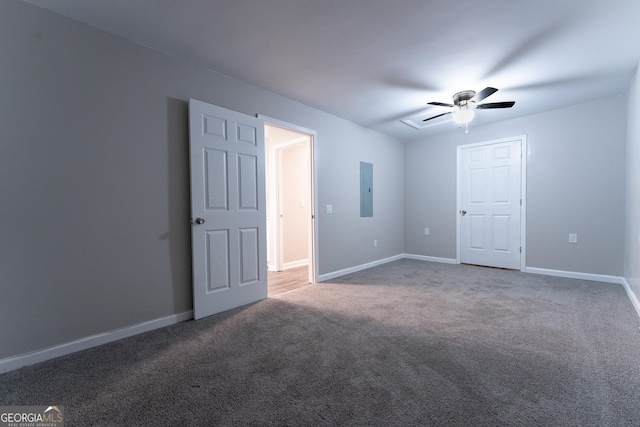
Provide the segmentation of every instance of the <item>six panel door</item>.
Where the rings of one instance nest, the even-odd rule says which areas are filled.
[[[460,181],[460,210],[459,214],[460,228],[460,262],[472,264],[514,269],[520,269],[521,263],[521,139],[511,141],[470,147],[460,149],[459,177]]]
[[[264,122],[260,119],[195,100],[190,100],[190,144],[194,317],[197,319],[267,298],[265,175],[264,166]]]

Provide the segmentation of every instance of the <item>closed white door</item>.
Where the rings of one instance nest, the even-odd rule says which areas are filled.
[[[266,235],[265,178],[264,163],[264,122],[260,119],[195,100],[190,100],[190,145],[192,229],[194,318],[197,319],[267,298]]]
[[[458,147],[459,210],[458,215],[460,235],[460,262],[464,263],[512,269],[521,269],[521,195],[522,139],[466,147]]]

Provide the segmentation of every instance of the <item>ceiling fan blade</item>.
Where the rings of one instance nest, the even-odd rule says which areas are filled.
[[[476,106],[477,109],[490,109],[507,108],[511,108],[515,103],[514,101],[510,101],[508,102],[501,102],[491,103],[481,104]]]
[[[487,87],[481,91],[474,96],[471,100],[475,102],[479,102],[488,97],[494,93],[498,91],[498,89],[491,87]]]
[[[432,105],[446,107],[454,107],[454,105],[452,104],[437,102],[429,102],[428,105]]]
[[[451,112],[446,112],[441,114],[425,119],[423,119],[423,121],[427,121],[446,115],[451,114]]]

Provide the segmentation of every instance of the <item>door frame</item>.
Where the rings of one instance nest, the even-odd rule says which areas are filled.
[[[521,155],[520,160],[521,164],[520,191],[521,202],[520,217],[520,245],[521,249],[520,260],[520,271],[526,272],[526,208],[527,204],[526,189],[526,179],[527,175],[526,170],[527,161],[529,154],[526,134],[505,138],[462,145],[457,146],[456,173],[456,209],[455,213],[456,217],[456,263],[460,265],[461,261],[460,250],[461,252],[461,236],[460,227],[461,217],[459,213],[462,205],[461,196],[462,179],[461,175],[462,171],[462,150],[477,147],[503,143],[519,140],[521,147]]]
[[[316,149],[317,143],[317,131],[284,121],[260,114],[258,114],[258,118],[262,119],[266,125],[269,125],[283,128],[309,136],[310,176],[310,191],[311,195],[310,202],[311,204],[310,209],[311,215],[308,228],[309,232],[308,244],[309,262],[309,283],[317,283],[318,279],[317,270],[318,272],[317,264],[318,244],[317,240],[318,230],[318,225],[317,220],[318,214],[317,209],[318,203],[316,187],[317,179]],[[277,230],[279,234],[281,229],[278,225]],[[282,239],[278,235],[279,245]],[[285,148],[284,145],[276,149]],[[280,198],[277,195],[278,203]],[[277,249],[280,254],[283,252]],[[265,158],[266,161],[268,153]]]

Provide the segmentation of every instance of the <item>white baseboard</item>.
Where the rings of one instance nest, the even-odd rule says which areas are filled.
[[[640,317],[640,302],[624,277],[558,270],[530,267],[526,267],[524,272],[528,273],[592,281],[599,282],[618,284],[623,286],[629,298],[639,317]],[[386,263],[402,259],[410,259],[450,264],[458,264],[456,259],[434,257],[411,254],[400,254],[395,256],[349,268],[325,274],[319,276],[319,282],[330,280],[345,275]]]
[[[403,253],[390,257],[368,263],[345,269],[321,275],[317,278],[319,282],[333,279],[344,275],[349,274],[397,260],[404,259],[410,259],[434,262],[440,263],[453,264],[457,263],[456,259],[443,258]]]
[[[302,259],[304,260],[300,260],[286,263],[283,264],[283,271],[289,269],[304,266],[308,266],[309,264],[309,260],[307,259]],[[268,263],[267,268],[268,271],[277,272],[277,268],[275,264],[269,264]]]
[[[0,360],[0,373],[8,372],[26,366],[31,365],[118,340],[192,319],[194,312],[190,311],[168,316],[79,339],[71,342]],[[527,267],[524,272],[528,273],[620,284],[624,287],[630,300],[640,318],[640,302],[624,277],[574,272],[531,267]],[[400,254],[391,257],[321,275],[317,278],[319,282],[330,280],[345,275],[401,259],[410,259],[451,264],[457,264],[456,259],[442,258],[410,254]]]
[[[324,274],[318,276],[318,282],[321,282],[333,279],[342,276],[360,271],[376,266],[384,264],[390,262],[402,259],[404,258],[404,254],[400,254],[391,257],[382,259],[375,261],[352,267]]]
[[[622,284],[626,291],[629,298],[639,317],[640,317],[640,302],[627,281],[623,276],[622,280]]]
[[[600,282],[622,284],[623,278],[618,276],[602,275],[598,274],[584,273],[568,271],[529,267],[526,267],[524,272],[528,273],[552,276],[585,280]]]
[[[0,373],[11,371],[26,366],[74,353],[83,350],[153,330],[188,320],[193,319],[193,314],[192,310],[178,314],[172,315],[106,332],[79,339],[74,341],[0,360]]]
[[[452,264],[457,264],[457,260],[455,259],[435,257],[429,256],[410,254],[403,254],[403,258],[410,259],[426,261],[439,263]]]
[[[304,266],[308,266],[309,265],[309,261],[308,259],[304,259],[302,260],[294,261],[286,263],[283,264],[283,270]]]
[[[552,276],[586,280],[609,283],[619,284],[623,286],[631,302],[639,317],[640,317],[640,302],[628,283],[624,277],[605,275],[594,274],[574,272],[567,271],[546,269],[530,267],[527,267],[525,271],[527,273],[546,275]]]

